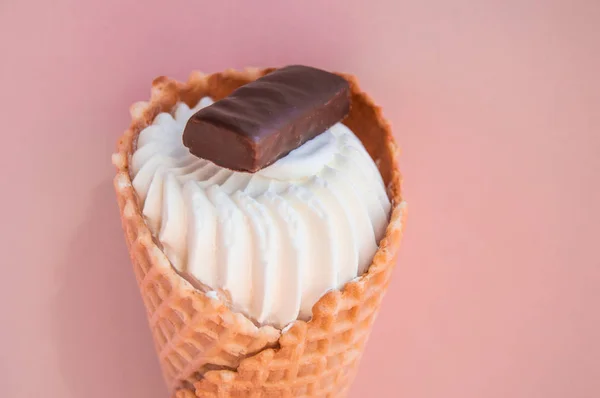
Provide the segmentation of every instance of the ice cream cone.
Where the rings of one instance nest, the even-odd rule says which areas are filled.
[[[136,103],[131,109],[132,124],[119,141],[117,153],[113,157],[117,172],[114,182],[127,244],[143,299],[165,379],[175,398],[208,397],[343,397],[350,386],[383,296],[388,286],[402,232],[406,211],[401,192],[401,179],[396,161],[397,149],[388,123],[384,120],[380,110],[367,95],[360,90],[354,76],[341,75],[350,82],[352,93],[351,112],[343,122],[358,136],[377,165],[386,185],[392,208],[389,225],[371,265],[365,274],[344,285],[342,289],[328,292],[314,305],[312,319],[307,322],[298,320],[282,330],[269,326],[257,326],[245,316],[230,310],[224,299],[197,289],[173,268],[145,223],[137,196],[133,188],[129,172],[129,164],[139,132],[150,123],[159,112],[170,112],[179,100],[193,107],[204,95],[219,100],[236,88],[273,70],[247,69],[243,71],[230,70],[210,75],[193,74],[187,82],[181,83],[162,77],[154,80],[150,102]]]

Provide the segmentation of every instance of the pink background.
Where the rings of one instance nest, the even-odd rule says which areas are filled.
[[[0,0],[1,176],[1,248],[3,271],[0,294],[0,393],[1,397],[90,398],[122,397],[167,398],[123,239],[111,182],[114,172],[109,160],[116,140],[128,124],[128,105],[148,97],[150,80],[161,73],[182,79],[192,70],[215,71],[230,67],[263,66],[303,63],[357,74],[365,87],[385,109],[404,152],[401,160],[410,215],[400,261],[350,397],[579,398],[600,397],[600,257],[599,253],[600,195],[600,83],[600,5],[599,1],[434,1],[206,1],[60,0],[46,1]]]

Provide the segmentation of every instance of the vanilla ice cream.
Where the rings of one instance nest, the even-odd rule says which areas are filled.
[[[297,319],[310,319],[312,307],[323,294],[342,285],[365,272],[370,264],[386,229],[391,205],[377,167],[353,132],[340,122],[269,166],[253,174],[228,170],[190,154],[182,142],[183,131],[189,118],[200,109],[213,101],[206,96],[192,109],[182,102],[177,105],[172,115],[168,113],[159,114],[151,125],[141,131],[131,162],[130,173],[148,225],[172,264],[181,273],[190,276],[211,290],[225,291],[233,309],[243,313],[258,323],[282,327]]]

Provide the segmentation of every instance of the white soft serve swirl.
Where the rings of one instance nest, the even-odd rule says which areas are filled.
[[[133,185],[143,204],[143,213],[151,230],[162,244],[164,252],[177,270],[189,274],[208,287],[228,292],[234,309],[244,313],[260,323],[281,327],[297,319],[310,319],[312,307],[326,291],[339,287],[365,272],[371,262],[387,226],[390,205],[382,179],[374,163],[360,142],[350,129],[339,123],[270,166],[253,174],[228,170],[190,154],[182,142],[182,133],[189,118],[200,109],[213,101],[206,96],[192,110],[182,102],[175,107],[174,116],[163,112],[155,118],[153,124],[141,131],[131,162]]]

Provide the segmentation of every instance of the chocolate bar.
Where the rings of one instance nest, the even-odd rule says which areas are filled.
[[[307,66],[293,65],[276,70],[233,91],[230,95],[199,111],[190,118],[183,133],[183,144],[196,156],[209,160],[218,165],[235,171],[255,172],[273,163],[343,119],[348,114],[350,106],[350,94],[348,82],[344,78],[328,72]]]

